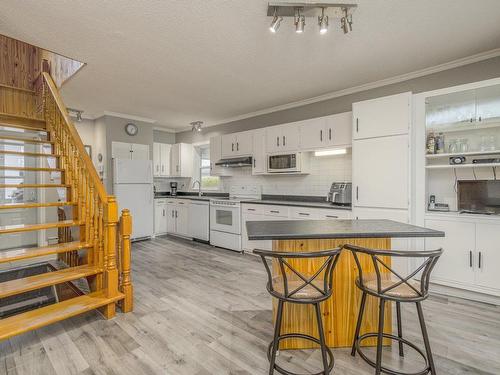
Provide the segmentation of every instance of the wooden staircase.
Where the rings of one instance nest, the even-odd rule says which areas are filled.
[[[58,210],[62,215],[51,220],[22,223],[3,223],[0,227],[0,245],[9,235],[33,232],[57,231],[59,243],[49,244],[39,239],[35,247],[8,248],[0,251],[0,267],[50,257],[57,258],[57,264],[63,266],[53,271],[0,283],[0,299],[10,297],[31,291],[84,279],[88,283],[90,292],[49,305],[8,317],[0,320],[0,341],[91,310],[99,310],[105,318],[113,318],[117,303],[123,312],[133,311],[133,292],[130,274],[130,250],[131,218],[128,210],[123,210],[120,218],[115,198],[107,194],[71,120],[57,88],[48,72],[42,72],[36,80],[34,94],[40,114],[39,118],[27,117],[21,114],[0,113],[0,195],[6,198],[6,189],[24,192],[23,197],[30,191],[36,196],[44,189],[63,189],[64,198],[57,200],[40,200],[0,201],[0,215],[13,210],[36,210],[43,217],[46,210]],[[13,172],[18,176],[37,176],[27,183],[6,181]],[[7,165],[13,157],[22,160],[35,160],[34,165]],[[17,90],[9,85],[9,90]],[[71,217],[65,220],[66,214]],[[29,147],[30,151],[23,151]]]

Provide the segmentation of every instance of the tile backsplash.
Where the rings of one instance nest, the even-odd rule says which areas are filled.
[[[352,158],[350,153],[343,155],[315,157],[312,155],[310,163],[310,174],[306,175],[251,175],[251,167],[245,168],[233,168],[233,176],[227,177],[221,177],[221,192],[229,192],[230,185],[261,185],[263,194],[305,195],[310,196],[326,196],[333,181],[345,181],[350,182],[352,178]],[[191,179],[183,178],[172,179],[159,179],[155,180],[155,184],[157,191],[168,191],[170,181],[177,181],[179,185],[179,191],[186,191],[191,190]]]

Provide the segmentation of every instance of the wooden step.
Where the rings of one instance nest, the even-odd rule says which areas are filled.
[[[43,144],[52,144],[56,143],[54,141],[46,140],[38,140],[20,137],[17,137],[0,135],[0,141],[4,140],[9,141],[22,142],[26,143]]]
[[[0,170],[24,171],[43,172],[60,172],[64,171],[64,169],[56,168],[49,168],[29,167],[20,167],[4,166],[0,166]]]
[[[81,225],[80,221],[67,220],[56,222],[51,223],[33,224],[22,224],[12,225],[0,226],[0,234],[5,234],[32,231],[59,228],[77,226]]]
[[[9,203],[1,205],[0,206],[0,210],[5,209],[27,209],[31,208],[54,207],[73,206],[77,205],[77,202],[54,202],[38,203],[27,202],[23,203]]]
[[[0,283],[0,299],[35,290],[49,286],[55,285],[97,274],[102,273],[102,269],[95,266],[84,265],[82,266],[72,267],[27,277],[8,281]]]
[[[77,241],[73,241],[75,242],[70,242],[57,244],[43,247],[25,248],[14,249],[10,250],[4,250],[0,251],[0,263],[6,263],[13,262],[26,259],[36,258],[37,257],[62,253],[83,249],[89,248],[93,245]]]
[[[0,189],[5,188],[67,188],[72,187],[68,184],[0,184]]]
[[[8,126],[18,128],[29,130],[42,131],[46,131],[45,126],[46,128],[46,122],[40,119],[11,114],[0,112],[0,125]]]
[[[0,320],[0,341],[16,335],[20,334],[69,318],[104,306],[119,301],[125,297],[120,293],[116,296],[112,298],[106,297],[104,290],[77,297],[55,304],[47,306]]]
[[[17,87],[1,83],[0,84],[0,88],[6,89],[9,90],[18,91],[28,93],[32,95],[35,95],[36,93],[34,90]]]
[[[1,154],[10,155],[17,155],[25,157],[49,157],[58,158],[61,156],[54,154],[38,153],[28,152],[10,151],[0,150],[0,156]]]

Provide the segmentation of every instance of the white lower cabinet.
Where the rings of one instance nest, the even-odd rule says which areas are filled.
[[[185,237],[189,237],[190,233],[189,228],[189,209],[190,201],[188,200],[172,199],[167,202],[166,206],[167,216],[167,233],[172,234],[179,235]]]
[[[432,218],[425,221],[425,227],[445,232],[445,238],[425,238],[425,250],[443,248],[444,252],[434,269],[432,281],[439,284],[491,294],[500,296],[500,273],[497,268],[500,263],[500,223],[488,223],[469,221],[462,219],[441,220]]]
[[[155,227],[154,234],[159,235],[167,233],[167,203],[165,199],[156,199],[154,207],[154,229]]]
[[[191,201],[189,208],[189,237],[190,237],[204,241],[209,241],[209,202]]]

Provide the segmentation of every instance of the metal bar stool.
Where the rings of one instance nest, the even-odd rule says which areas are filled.
[[[332,296],[333,273],[341,248],[337,248],[329,250],[314,252],[283,252],[260,250],[252,251],[261,257],[268,275],[267,289],[271,295],[278,299],[278,305],[273,339],[268,348],[268,358],[270,362],[269,375],[273,374],[275,370],[282,374],[289,375],[299,375],[288,371],[276,364],[276,354],[281,340],[292,338],[298,338],[308,340],[320,345],[323,365],[323,371],[312,375],[329,375],[334,365],[334,359],[331,350],[326,346],[325,338],[321,316],[320,303]],[[284,302],[302,304],[314,304],[318,326],[319,338],[304,334],[296,333],[281,334],[281,327]],[[319,260],[317,266],[312,266],[307,273],[301,272],[291,265],[294,259],[307,260]],[[273,277],[267,258],[276,260],[279,271],[279,275]]]
[[[426,366],[422,371],[410,373],[413,375],[424,375],[430,373],[435,375],[436,372],[423,313],[421,302],[428,298],[430,277],[432,271],[443,251],[439,249],[430,251],[401,251],[368,249],[352,245],[345,245],[344,248],[350,250],[353,255],[358,268],[359,276],[356,281],[356,285],[362,292],[360,307],[351,354],[354,357],[357,351],[363,360],[376,369],[376,375],[383,373],[394,375],[411,375],[382,366],[382,342],[384,337],[398,342],[400,356],[404,357],[403,343],[407,345],[419,353],[425,361]],[[414,344],[403,338],[402,332],[401,303],[407,303],[412,302],[416,304],[417,311],[425,348],[425,353]],[[360,336],[360,331],[366,300],[368,294],[379,298],[379,320],[378,333],[366,333]],[[423,261],[416,269],[405,276],[400,275],[380,258],[384,256],[410,258],[418,258]],[[384,321],[385,305],[386,301],[396,301],[396,307],[398,336],[384,333]],[[361,350],[360,344],[365,338],[377,337],[376,363],[368,358]],[[358,254],[365,254],[370,256],[375,270],[375,274],[365,274],[359,259]],[[414,279],[421,271],[420,281]]]

